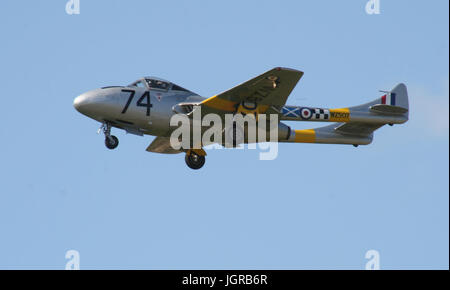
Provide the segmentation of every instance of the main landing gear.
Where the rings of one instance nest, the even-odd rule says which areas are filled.
[[[106,123],[102,123],[102,125],[99,130],[99,134],[102,130],[105,136],[105,145],[107,148],[112,150],[118,147],[119,143],[119,141],[117,137],[113,135],[111,135],[111,127],[109,123],[105,122]]]
[[[206,153],[203,149],[198,149],[200,150],[193,149],[195,150],[188,150],[186,153],[185,160],[187,165],[192,169],[197,170],[203,167],[205,163],[205,159]]]

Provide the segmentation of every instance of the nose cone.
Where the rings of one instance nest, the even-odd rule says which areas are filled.
[[[107,89],[97,89],[86,92],[80,95],[74,99],[73,105],[76,110],[84,115],[94,119],[103,118],[109,117],[117,112],[118,108],[116,103],[121,91],[114,88]]]
[[[83,113],[85,110],[88,103],[88,98],[86,94],[83,94],[75,98],[73,104],[75,109],[81,113]]]
[[[93,114],[97,113],[99,109],[102,102],[102,98],[101,91],[97,90],[93,90],[84,93],[75,98],[73,104],[75,109],[79,112],[87,116],[91,116]]]

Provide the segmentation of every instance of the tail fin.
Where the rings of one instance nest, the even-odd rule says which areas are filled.
[[[409,107],[408,94],[406,86],[402,83],[396,86],[393,90],[389,92],[385,92],[386,94],[381,97],[381,102],[370,107],[371,111],[382,113],[391,113],[404,114],[409,112]]]
[[[407,88],[405,84],[399,83],[392,91],[383,91],[384,95],[382,97],[378,98],[371,102],[353,107],[349,108],[352,117],[351,121],[371,122],[369,119],[377,119],[377,121],[386,123],[384,124],[393,123],[403,123],[407,121],[409,117],[409,105]],[[365,118],[369,118],[366,121]]]

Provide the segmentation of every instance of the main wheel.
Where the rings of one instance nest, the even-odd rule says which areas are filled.
[[[202,168],[205,163],[205,156],[201,156],[193,152],[189,153],[191,154],[186,154],[185,159],[187,165],[192,169],[196,170]]]
[[[118,144],[119,146],[119,141],[117,137],[112,135],[110,136],[105,138],[105,144],[107,148],[112,150],[113,149],[117,148]]]

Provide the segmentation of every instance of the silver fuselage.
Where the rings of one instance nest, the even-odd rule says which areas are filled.
[[[111,126],[123,129],[130,133],[141,135],[145,134],[159,136],[170,136],[171,130],[174,130],[170,126],[170,119],[175,113],[173,109],[177,104],[184,102],[196,103],[205,99],[200,96],[191,92],[172,90],[171,89],[165,90],[128,86],[122,87],[107,87],[86,92],[75,98],[74,103],[74,107],[81,113],[91,118],[103,123],[108,122]],[[146,92],[149,96],[150,104],[147,103],[147,99]]]

